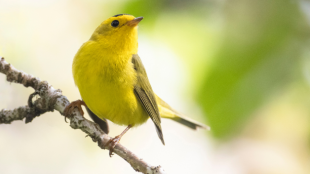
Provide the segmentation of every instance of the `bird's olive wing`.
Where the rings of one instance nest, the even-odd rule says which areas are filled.
[[[155,95],[150,84],[144,67],[140,58],[136,53],[132,57],[132,62],[136,71],[137,75],[137,81],[134,87],[134,91],[136,96],[141,102],[144,108],[147,112],[150,117],[153,121],[155,125],[157,133],[163,144],[165,144],[162,132],[160,115],[159,113],[158,106],[156,100]]]

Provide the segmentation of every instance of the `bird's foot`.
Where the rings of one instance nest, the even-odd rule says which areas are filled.
[[[120,135],[119,135],[115,137],[110,139],[105,145],[104,147],[106,147],[110,146],[109,151],[109,156],[112,157],[114,148],[118,143],[120,141],[121,137]]]
[[[64,112],[65,120],[67,123],[66,119],[68,116],[68,118],[72,116],[72,113],[75,108],[78,108],[79,111],[82,115],[83,117],[84,113],[81,106],[83,105],[86,106],[85,102],[81,100],[77,100],[72,102],[65,108]]]

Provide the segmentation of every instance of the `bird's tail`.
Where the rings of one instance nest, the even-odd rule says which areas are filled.
[[[183,125],[187,126],[187,127],[195,130],[198,128],[206,129],[210,130],[210,127],[208,126],[193,120],[179,113],[172,108],[165,102],[160,98],[157,95],[156,97],[159,107],[160,114],[161,118],[167,118],[175,121]]]

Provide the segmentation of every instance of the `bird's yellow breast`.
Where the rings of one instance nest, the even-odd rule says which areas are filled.
[[[73,74],[75,82],[80,92],[82,98],[86,104],[98,117],[107,119],[117,124],[124,125],[133,125],[133,126],[141,124],[149,118],[147,114],[136,97],[133,89],[136,82],[136,74],[131,61],[132,52],[124,50],[122,50],[121,54],[103,46],[99,42],[90,40],[83,45],[75,56],[73,64]]]

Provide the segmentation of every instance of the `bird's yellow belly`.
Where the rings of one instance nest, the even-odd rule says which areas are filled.
[[[142,106],[140,102],[136,97],[134,93],[133,87],[134,79],[128,81],[128,74],[125,82],[122,77],[118,77],[110,78],[105,75],[99,74],[94,76],[93,72],[89,73],[84,71],[80,76],[75,78],[76,84],[78,86],[81,96],[83,100],[92,112],[96,114],[98,117],[107,119],[117,124],[122,125],[129,125],[136,126],[146,122],[149,117],[147,113]],[[123,75],[126,76],[126,74]]]
[[[100,118],[105,118],[117,124],[124,125],[139,125],[145,122],[148,118],[148,116],[135,96],[132,89],[125,89],[112,87],[108,85],[99,89],[100,88],[94,87],[89,87],[88,90],[84,90],[80,91],[83,99],[88,107]]]

